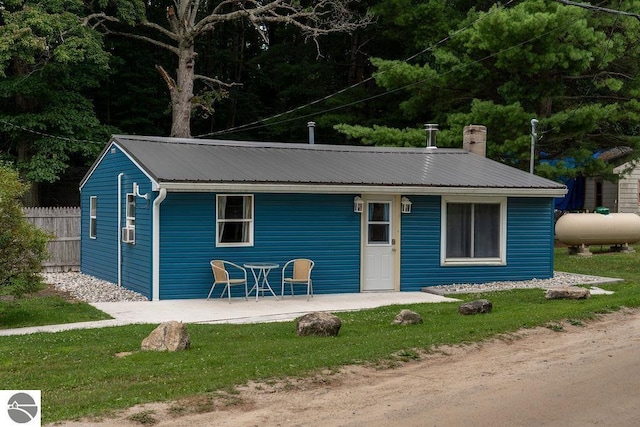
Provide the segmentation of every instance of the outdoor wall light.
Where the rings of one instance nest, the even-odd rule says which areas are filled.
[[[356,196],[354,199],[354,212],[357,213],[362,213],[364,208],[364,203],[363,199],[359,196]]]
[[[407,213],[411,213],[411,209],[412,203],[407,197],[402,197],[401,202],[401,211],[403,214]]]

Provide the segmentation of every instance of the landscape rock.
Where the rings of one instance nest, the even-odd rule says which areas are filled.
[[[412,311],[407,309],[403,309],[395,318],[392,324],[397,325],[404,325],[423,324],[423,320],[420,315]]]
[[[164,351],[169,351],[173,352],[182,350],[186,350],[190,348],[190,337],[187,330],[186,325],[181,322],[175,321],[169,321],[161,324],[155,329],[142,341],[141,350]]]
[[[490,313],[492,310],[492,303],[484,298],[477,300],[461,304],[458,309],[458,313],[465,315],[481,314],[486,313]]]
[[[545,294],[545,298],[550,300],[559,299],[588,299],[591,295],[589,290],[585,288],[575,286],[569,287],[548,289]]]
[[[297,336],[337,336],[341,327],[341,320],[336,316],[330,313],[320,312],[311,312],[296,319],[297,331]]]

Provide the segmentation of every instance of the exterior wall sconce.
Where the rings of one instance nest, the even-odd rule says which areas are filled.
[[[363,199],[359,196],[356,196],[354,199],[354,212],[357,213],[362,213],[364,208],[364,203]]]
[[[411,209],[412,203],[407,197],[402,197],[401,202],[401,211],[403,214],[407,213],[411,213]]]

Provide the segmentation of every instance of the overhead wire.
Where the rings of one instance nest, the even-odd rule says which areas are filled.
[[[375,95],[338,106],[329,108],[304,115],[278,121],[273,120],[304,109],[322,102],[372,80],[375,77],[371,76],[362,81],[349,86],[334,93],[281,113],[243,125],[198,135],[196,137],[214,136],[258,129],[271,126],[280,125],[288,122],[302,119],[327,113],[389,95],[409,88],[424,83],[424,79]],[[569,27],[557,27],[536,36],[474,61],[441,74],[443,76],[492,58],[503,53],[521,46],[529,44],[542,37]],[[475,20],[432,45],[407,58],[402,62],[407,62],[434,49],[448,41],[456,35],[468,29],[493,12],[488,12]],[[607,47],[601,58],[600,65],[604,61],[613,35],[611,31],[608,38]],[[585,100],[581,100],[579,104],[570,115],[575,115]],[[540,139],[546,134],[558,128],[557,127],[541,132]],[[503,5],[507,7],[516,0],[510,0]],[[616,15],[617,22],[620,15]],[[569,116],[563,123],[569,120]]]
[[[588,87],[586,93],[580,100],[578,104],[560,124],[553,126],[549,129],[541,132],[538,138],[538,141],[541,141],[545,135],[558,129],[568,122],[572,117],[576,115],[578,111],[584,104],[586,97],[590,94],[595,83],[597,78],[597,74],[594,75],[591,81],[592,85]],[[601,67],[605,60],[607,54],[610,48],[615,26],[619,22],[620,15],[616,14],[611,30],[608,35],[607,40],[605,44],[605,48],[600,59],[597,69]],[[622,4],[622,0],[619,0],[619,8]],[[544,146],[547,143],[543,142],[540,145]]]
[[[3,119],[0,119],[0,123],[4,124],[11,128],[19,129],[25,132],[29,133],[43,137],[71,142],[78,142],[100,144],[104,144],[104,141],[101,142],[97,141],[58,136],[35,130],[26,128],[26,127],[9,122]]]
[[[265,127],[283,124],[284,123],[334,111],[385,96],[425,82],[424,80],[416,82],[388,91],[339,106],[333,107],[320,111],[289,119],[273,122],[276,119],[294,113],[325,101],[375,79],[371,76],[363,80],[333,93],[281,113],[276,114],[267,118],[259,119],[250,123],[212,132],[205,133],[195,136],[197,138],[221,135],[242,131],[253,130]],[[450,40],[455,36],[471,27],[481,20],[492,14],[494,12],[488,12],[461,28],[453,32],[437,42],[401,61],[408,62],[430,51]],[[517,0],[509,0],[504,5],[505,8]],[[490,56],[479,61],[492,57]]]
[[[375,79],[371,76],[363,80],[330,94],[284,112],[246,124],[218,131],[206,133],[194,136],[196,138],[221,135],[256,129],[283,124],[289,122],[323,114],[380,98],[406,89],[424,83],[424,79],[374,95],[320,111],[277,121],[273,120],[305,109],[309,107],[323,102]],[[457,30],[430,46],[406,58],[402,62],[408,62],[426,53],[447,42],[455,36],[471,27],[488,16],[493,12],[488,12],[461,28]],[[454,68],[442,74],[445,76],[458,70],[484,61],[515,48],[525,45],[562,28],[555,28],[522,42],[515,44],[500,51],[491,54],[460,67]],[[102,144],[103,142],[59,136],[31,129],[0,119],[0,122],[10,127],[43,137],[73,142],[80,142]],[[575,115],[584,101],[581,102],[570,115]],[[541,132],[541,137],[550,132],[558,127]],[[507,7],[517,0],[510,0],[503,5]],[[605,60],[606,50],[601,59],[601,64]],[[609,34],[607,48],[613,35]],[[619,16],[616,15],[616,22]]]

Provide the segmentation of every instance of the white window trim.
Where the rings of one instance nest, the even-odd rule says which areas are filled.
[[[506,265],[507,228],[507,197],[478,197],[456,196],[441,196],[441,246],[440,250],[441,258],[440,262],[442,266],[502,266]],[[493,258],[446,258],[446,252],[447,208],[447,203],[494,203],[500,205],[500,218],[499,257]]]
[[[89,225],[89,235],[90,239],[97,239],[97,196],[90,196],[90,210],[89,208],[90,213],[89,220],[90,218]]]
[[[134,209],[135,211],[136,196],[134,193],[127,193],[125,199],[125,209],[126,227],[135,229],[135,218],[136,220],[135,212],[132,216],[131,214],[130,209],[130,202],[129,204],[130,197],[133,201]]]
[[[215,211],[216,219],[215,227],[216,231],[216,247],[250,247],[254,246],[255,209],[255,200],[253,194],[235,194],[232,193],[228,194],[217,194],[216,197]],[[251,218],[245,221],[250,224],[249,229],[249,237],[248,242],[228,243],[220,242],[219,227],[221,220],[218,215],[219,209],[218,211],[219,199],[221,197],[248,197],[251,201]]]

